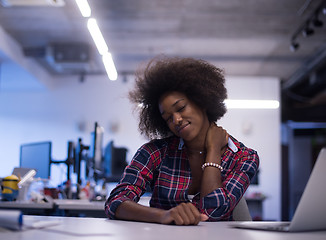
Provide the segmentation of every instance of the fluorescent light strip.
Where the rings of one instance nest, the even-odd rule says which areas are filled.
[[[273,100],[232,100],[229,99],[225,100],[226,107],[229,109],[278,109],[280,104],[279,105],[279,101]]]
[[[87,0],[75,0],[78,7],[83,17],[87,18],[91,16],[91,9],[89,5]]]
[[[93,18],[89,18],[87,23],[87,27],[91,35],[100,55],[102,55],[102,60],[106,71],[108,76],[111,81],[117,80],[118,75],[113,61],[112,56],[108,51],[108,47],[101,32],[99,27],[98,26],[96,19]],[[76,0],[76,4],[77,4],[80,10],[83,17],[90,17],[91,15],[91,9],[87,1],[88,0]]]
[[[113,81],[117,80],[118,75],[113,61],[112,56],[109,52],[105,52],[107,53],[103,54],[102,59],[104,65],[108,76],[111,81]]]
[[[89,20],[88,18],[87,26],[90,33],[100,54],[102,55],[108,52],[108,47],[98,26],[97,23],[96,19],[92,18],[90,18]]]

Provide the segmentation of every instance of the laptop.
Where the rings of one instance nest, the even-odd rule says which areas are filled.
[[[273,231],[296,232],[305,231],[326,230],[326,191],[325,187],[326,181],[326,148],[323,148],[320,152],[317,159],[312,172],[310,176],[299,203],[296,209],[295,213],[291,222],[236,222],[229,225],[236,228],[262,230]]]

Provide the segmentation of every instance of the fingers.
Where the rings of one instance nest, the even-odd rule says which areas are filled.
[[[197,225],[201,221],[205,221],[209,218],[205,215],[200,213],[196,207],[191,203],[182,203],[177,206],[169,210],[172,221],[177,225]]]
[[[206,215],[204,214],[201,214],[201,221],[206,221],[210,218]]]
[[[229,137],[229,135],[225,129],[224,129],[220,126],[218,126],[214,123],[212,123],[206,137],[206,147],[209,149],[211,146],[212,148],[220,146],[220,150],[221,149],[227,145]]]

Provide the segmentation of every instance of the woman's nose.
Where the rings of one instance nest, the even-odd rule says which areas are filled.
[[[174,124],[179,125],[182,123],[182,117],[180,113],[176,113],[175,115],[174,113],[173,120]]]

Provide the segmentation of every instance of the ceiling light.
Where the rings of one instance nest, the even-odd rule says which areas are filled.
[[[91,9],[89,5],[87,0],[75,0],[78,7],[82,15],[82,16],[86,18],[91,16]]]
[[[97,23],[96,19],[92,18],[91,17],[88,21],[87,26],[90,33],[100,54],[102,55],[107,52],[108,52],[108,47],[98,26]]]
[[[232,100],[228,99],[224,101],[228,109],[278,109],[279,107],[279,101],[273,100]]]
[[[300,45],[298,45],[300,44],[296,42],[292,42],[290,46],[290,50],[293,52],[297,51]]]
[[[299,28],[298,27],[291,37],[291,41],[290,50],[294,52],[295,51],[299,48],[299,44],[295,40],[298,39],[300,33],[301,34],[305,37],[308,37],[314,34],[315,30],[311,27],[319,28],[323,26],[323,21],[319,19],[319,14],[323,14],[326,15],[326,1],[325,0],[321,1],[320,2],[320,3],[305,21],[301,24]]]
[[[302,30],[302,34],[304,37],[308,37],[314,34],[314,30],[308,26],[307,26]]]
[[[323,26],[323,22],[317,17],[319,16],[315,16],[313,20],[312,21],[314,27],[322,27]]]
[[[112,56],[109,52],[107,52],[103,54],[102,59],[104,65],[108,76],[111,81],[117,80],[118,75],[113,61]]]
[[[108,47],[98,26],[97,23],[96,19],[92,18],[90,18],[89,20],[88,18],[87,26],[92,37],[98,50],[98,51],[102,56],[102,60],[105,67],[105,69],[110,80],[115,81],[113,80],[117,80],[118,75],[113,61],[112,56],[108,51]]]

